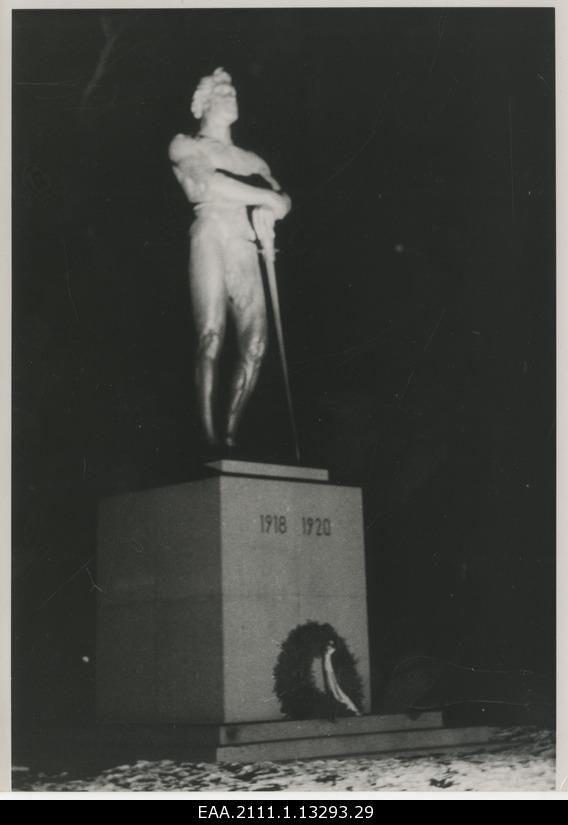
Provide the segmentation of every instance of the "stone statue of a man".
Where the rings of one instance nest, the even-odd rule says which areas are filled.
[[[175,174],[195,212],[195,219],[191,227],[189,277],[192,308],[197,334],[196,379],[201,418],[207,440],[211,446],[234,446],[238,424],[256,383],[267,344],[267,318],[256,239],[263,245],[272,243],[274,222],[285,217],[292,204],[272,176],[268,165],[254,153],[238,148],[231,140],[231,126],[238,117],[236,93],[229,75],[219,67],[213,74],[200,81],[192,98],[191,111],[201,124],[196,136],[176,135],[170,144],[169,153]],[[230,392],[228,409],[221,439],[217,429],[214,406],[218,367],[228,312],[232,316],[236,328],[239,353]]]

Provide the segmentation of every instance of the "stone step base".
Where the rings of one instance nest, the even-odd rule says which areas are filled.
[[[331,721],[321,720],[290,721],[218,725],[154,724],[106,724],[63,731],[51,730],[36,734],[30,744],[36,754],[50,752],[85,761],[92,759],[103,762],[120,760],[126,762],[142,759],[150,761],[164,759],[201,762],[248,762],[281,761],[362,755],[424,754],[445,751],[467,751],[491,748],[493,729],[485,726],[471,727],[443,727],[441,713],[425,713],[416,719],[406,715],[368,716]]]
[[[442,728],[421,729],[368,733],[332,734],[325,736],[224,745],[214,748],[202,748],[199,761],[224,762],[251,762],[280,761],[361,755],[386,754],[414,754],[436,752],[447,750],[470,750],[478,747],[489,741],[491,736],[491,729],[483,727],[443,729]]]
[[[102,724],[97,729],[97,738],[114,744],[124,743],[145,745],[174,744],[178,746],[189,745],[201,747],[220,747],[275,742],[376,734],[408,730],[437,729],[443,726],[442,714],[438,712],[430,712],[412,717],[406,714],[368,715],[359,717],[339,718],[335,721],[314,719],[308,720],[261,722],[233,724],[219,724],[161,723],[151,724],[114,723]]]

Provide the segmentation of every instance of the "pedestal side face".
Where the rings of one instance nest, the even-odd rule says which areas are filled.
[[[225,722],[277,719],[282,717],[274,691],[273,670],[283,641],[295,627],[309,621],[331,624],[344,639],[357,660],[357,668],[363,680],[365,695],[365,710],[369,709],[369,673],[365,570],[361,490],[292,481],[223,478],[221,482],[224,667],[225,679]]]
[[[97,713],[100,720],[146,720],[217,721],[222,718],[223,694],[219,485],[216,479],[142,492],[106,500],[100,505],[98,528],[98,572],[102,590],[98,598],[97,639]]]

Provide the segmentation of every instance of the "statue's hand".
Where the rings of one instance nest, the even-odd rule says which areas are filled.
[[[279,220],[285,217],[291,209],[291,200],[287,194],[270,191],[266,193],[268,197],[267,207],[272,211],[275,220]]]
[[[289,213],[291,209],[292,202],[290,197],[285,193],[281,191],[280,196],[281,200],[282,198],[283,204],[282,204],[285,211],[285,215]]]

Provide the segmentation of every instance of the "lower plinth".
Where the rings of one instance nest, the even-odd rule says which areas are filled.
[[[53,730],[42,744],[42,735],[34,738],[34,750],[36,754],[57,744],[58,752],[78,765],[86,759],[108,764],[109,757],[115,762],[156,761],[165,759],[198,762],[269,762],[356,756],[424,755],[431,753],[484,751],[499,747],[498,741],[493,741],[494,728],[486,727],[444,727],[441,713],[426,713],[415,719],[405,715],[369,715],[364,717],[339,719],[335,721],[310,720],[220,725],[214,724],[129,724],[111,723],[85,729],[76,728],[59,736]]]

